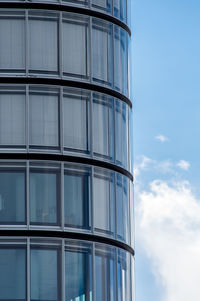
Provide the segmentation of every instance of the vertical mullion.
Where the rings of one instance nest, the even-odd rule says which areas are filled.
[[[27,213],[26,211],[27,217],[27,228],[29,231],[30,225],[30,197],[29,199],[30,192],[29,194],[30,188],[30,184],[29,169],[30,169],[29,166],[29,161],[27,161],[26,164],[26,203]]]
[[[95,279],[96,281],[95,270],[95,244],[93,241],[92,246],[92,279],[93,289],[92,300],[89,301],[96,301],[96,284]]]
[[[26,261],[27,267],[26,271],[27,273],[26,281],[27,289],[27,301],[30,301],[30,239],[28,236],[27,241],[27,249],[26,247],[27,253],[27,263]]]
[[[117,196],[116,198],[117,190],[117,175],[118,174],[114,173],[114,188],[115,186],[114,193],[114,204],[115,220],[114,225],[115,223],[114,236],[116,240],[117,238]]]
[[[62,161],[61,166],[61,228],[63,232],[64,230],[65,225],[64,220],[64,164]]]
[[[61,11],[59,14],[59,20],[58,37],[59,40],[58,45],[59,49],[58,50],[58,54],[59,58],[58,56],[59,66],[59,73],[61,79],[63,76],[63,62],[62,64],[63,59],[62,54],[63,56],[62,42],[63,34],[62,36],[63,32],[62,23],[63,14]]]
[[[90,155],[93,159],[93,129],[94,131],[93,124],[93,117],[94,119],[93,112],[93,93],[94,92],[90,91],[90,115],[89,113],[90,117],[89,123],[90,127],[90,131],[89,129],[90,135]]]
[[[94,168],[95,167],[91,166],[91,231],[94,235]]]
[[[64,127],[63,123],[64,119],[63,116],[64,112],[63,107],[64,107],[63,100],[64,102],[63,97],[63,87],[60,87],[59,92],[60,93],[59,98],[59,116],[60,114],[59,119],[59,130],[60,146],[61,154],[65,153],[64,152]]]
[[[66,240],[62,239],[62,244],[61,259],[61,268],[62,266],[61,270],[62,268],[61,273],[62,273],[61,278],[62,279],[61,282],[62,283],[61,290],[62,288],[61,296],[61,300],[64,301],[65,299],[65,241]]]
[[[29,85],[26,85],[26,89],[25,104],[25,123],[26,127],[25,131],[26,139],[26,150],[29,151]]]
[[[89,70],[90,70],[89,79],[90,83],[92,83],[93,71],[92,56],[92,50],[94,46],[92,44],[93,37],[92,28],[92,24],[93,18],[91,17],[89,17],[89,65],[90,63]],[[91,8],[91,4],[90,2],[90,6]]]
[[[28,69],[29,61],[29,42],[28,37],[29,39],[29,33],[28,18],[28,14],[29,10],[25,10],[25,66],[26,76],[28,76],[28,71],[29,67]]]

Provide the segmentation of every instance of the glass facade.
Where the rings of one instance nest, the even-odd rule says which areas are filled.
[[[128,45],[130,41],[128,11],[131,0],[34,0],[29,3],[24,0],[8,0],[0,3],[0,301],[134,301],[134,235],[133,202],[132,151],[132,105],[129,92],[128,63]]]

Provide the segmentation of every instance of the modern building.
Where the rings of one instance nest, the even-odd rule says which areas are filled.
[[[134,249],[132,153],[130,148],[132,137],[132,107],[129,90],[129,66],[128,53],[130,34],[129,24],[130,0],[70,0],[16,1],[0,1],[0,300],[9,301],[133,301]]]

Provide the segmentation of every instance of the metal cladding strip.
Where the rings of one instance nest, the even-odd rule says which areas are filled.
[[[132,103],[130,99],[124,95],[110,88],[109,88],[86,82],[82,82],[64,79],[54,78],[50,78],[42,77],[35,75],[27,77],[26,77],[22,76],[14,77],[6,77],[0,76],[0,84],[30,84],[46,85],[61,86],[73,87],[83,89],[90,90],[110,95],[121,100],[126,103],[132,108]]]
[[[133,175],[127,170],[121,167],[111,163],[94,159],[74,156],[57,154],[39,153],[0,153],[0,160],[38,160],[45,161],[70,162],[84,164],[100,167],[112,170],[116,172],[118,172],[126,176],[132,181],[133,181]]]
[[[102,243],[114,246],[122,249],[131,253],[134,257],[135,253],[135,252],[133,248],[126,244],[122,242],[109,238],[101,236],[90,234],[71,232],[58,231],[46,230],[0,230],[0,237],[32,237],[41,238],[39,237],[48,238],[55,238],[53,237],[59,238],[74,239],[88,241],[93,242]]]
[[[57,3],[59,4],[53,3],[42,3],[22,2],[7,2],[3,1],[5,2],[0,2],[0,8],[11,8],[18,9],[22,8],[27,9],[36,9],[53,10],[69,12],[82,14],[103,19],[119,26],[126,30],[129,35],[131,36],[131,31],[127,24],[116,18],[111,15],[106,14],[98,11],[92,10],[87,8],[75,7],[63,4]]]

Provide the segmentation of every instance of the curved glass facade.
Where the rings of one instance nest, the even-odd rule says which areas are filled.
[[[130,146],[132,139],[132,104],[129,98],[128,53],[128,46],[130,38],[127,16],[130,0],[60,0],[22,1],[6,0],[0,7],[0,300],[17,301],[134,301],[134,237],[133,204],[132,150]]]

